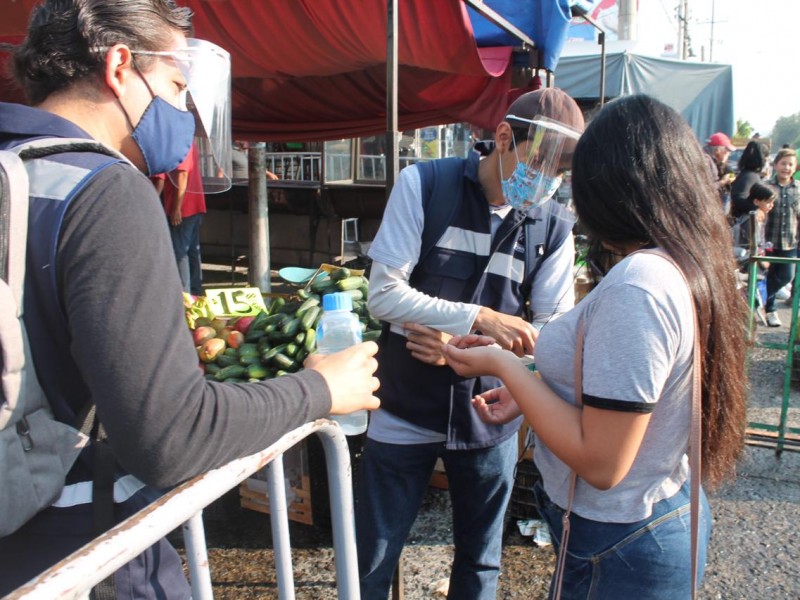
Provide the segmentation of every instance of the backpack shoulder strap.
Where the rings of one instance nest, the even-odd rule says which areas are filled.
[[[125,162],[130,162],[123,154],[95,140],[80,138],[63,138],[51,137],[35,139],[14,147],[9,150],[19,155],[21,159],[26,160],[34,159],[56,154],[70,152],[88,152],[106,155]]]
[[[22,160],[12,152],[0,151],[0,203],[0,273],[0,278],[6,281],[16,301],[18,313],[17,317],[21,316],[24,278],[28,212],[28,177]]]
[[[421,247],[418,265],[422,263],[448,226],[463,200],[464,174],[465,160],[457,157],[448,158],[418,163],[417,167],[420,173],[424,224],[421,239]]]

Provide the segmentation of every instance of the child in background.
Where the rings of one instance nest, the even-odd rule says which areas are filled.
[[[774,163],[774,174],[767,184],[776,194],[775,206],[776,210],[771,211],[766,217],[765,236],[766,243],[771,243],[773,256],[778,257],[796,258],[798,241],[798,216],[800,216],[800,183],[792,179],[797,166],[797,155],[795,149],[783,148],[777,153]],[[771,263],[767,273],[767,296],[765,304],[767,322],[770,327],[780,327],[781,322],[775,310],[775,302],[778,291],[793,280],[795,268],[794,264]]]

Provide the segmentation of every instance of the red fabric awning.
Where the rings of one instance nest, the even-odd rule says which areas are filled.
[[[386,0],[178,0],[195,11],[196,37],[210,40],[231,52],[233,80],[233,124],[234,138],[255,141],[293,141],[333,139],[380,133],[386,131]],[[460,0],[400,0],[399,5],[398,71],[399,127],[404,130],[435,124],[463,121],[492,129],[505,113],[511,81],[511,48],[477,48],[465,3]],[[10,2],[12,18],[5,19],[0,31],[0,39],[20,41],[14,34],[23,33],[32,1]],[[0,99],[20,99],[6,85],[0,86]]]
[[[386,131],[386,0],[238,0],[222,1],[184,0],[195,12],[196,36],[214,42],[231,51],[233,71],[233,126],[238,139],[279,141],[344,138]],[[402,0],[399,4],[398,73],[399,125],[402,130],[440,123],[463,121],[493,128],[505,111],[510,83],[510,48],[477,48],[465,4],[459,0]]]

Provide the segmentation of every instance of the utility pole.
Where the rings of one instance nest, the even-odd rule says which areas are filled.
[[[618,40],[637,40],[637,2],[634,0],[619,0],[618,15]]]
[[[682,31],[683,33],[680,50],[682,60],[687,60],[689,53],[689,43],[688,20],[689,15],[688,4],[688,0],[682,0]]]
[[[711,0],[711,13],[710,20],[702,21],[698,21],[697,24],[706,24],[710,25],[709,46],[709,63],[714,61],[713,55],[715,39],[715,25],[719,22],[724,24],[727,20],[719,20],[716,18],[715,7],[715,0]]]
[[[714,31],[715,19],[715,0],[712,0],[711,5],[711,19],[710,28],[709,51],[709,62],[713,62]]]

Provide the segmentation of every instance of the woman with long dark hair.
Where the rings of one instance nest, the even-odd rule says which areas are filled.
[[[449,364],[462,376],[498,375],[506,385],[474,399],[476,410],[488,422],[503,422],[522,412],[536,433],[535,461],[543,477],[534,490],[557,547],[561,541],[563,513],[569,502],[569,483],[572,470],[577,474],[563,582],[562,598],[632,598],[685,599],[690,597],[689,455],[694,343],[698,335],[702,364],[702,479],[710,487],[732,475],[744,441],[746,384],[745,368],[746,306],[735,286],[730,233],[700,147],[687,123],[674,110],[648,96],[631,96],[611,102],[593,120],[578,143],[573,162],[573,199],[580,221],[594,239],[619,258],[596,287],[573,310],[542,328],[534,350],[540,378],[534,377],[515,355],[491,345],[491,338],[476,335],[454,338],[444,350]],[[699,539],[700,578],[712,524],[707,501],[701,492]],[[584,332],[580,373],[583,408],[576,406],[575,359],[580,328]]]
[[[750,190],[754,184],[761,182],[768,159],[768,150],[764,144],[755,140],[751,140],[744,149],[738,163],[738,173],[731,186],[731,216],[735,218],[753,211],[758,208],[749,197]]]

